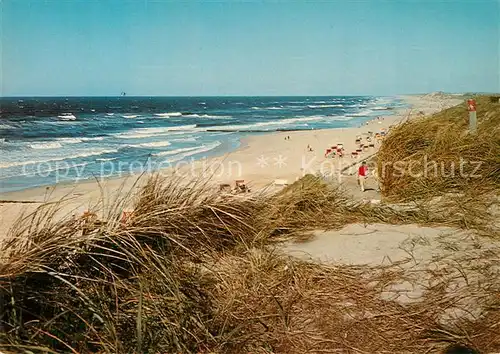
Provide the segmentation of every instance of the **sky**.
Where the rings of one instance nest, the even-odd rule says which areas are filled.
[[[457,92],[500,92],[500,0],[448,0],[420,1],[416,0],[358,1],[258,1],[74,0],[0,0],[1,96],[117,96],[123,91],[130,96],[305,95],[389,95],[438,91]]]

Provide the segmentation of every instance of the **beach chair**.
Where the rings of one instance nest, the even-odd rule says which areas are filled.
[[[235,181],[236,189],[236,193],[243,193],[250,192],[250,191],[247,187],[244,180],[237,180]]]
[[[358,158],[358,152],[354,151],[351,153],[351,158]]]
[[[369,145],[370,148],[374,148],[375,146],[375,144],[371,143]]]
[[[363,151],[368,151],[368,149],[369,147],[365,145],[363,147]]]
[[[225,191],[230,192],[231,190],[231,185],[226,183],[222,183],[224,184],[219,184],[219,191],[222,192],[227,192]]]
[[[324,157],[326,158],[332,151],[331,149],[326,149]]]

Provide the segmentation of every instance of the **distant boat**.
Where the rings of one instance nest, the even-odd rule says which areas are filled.
[[[76,120],[76,116],[75,116],[71,113],[63,113],[57,117],[61,119],[62,120]]]

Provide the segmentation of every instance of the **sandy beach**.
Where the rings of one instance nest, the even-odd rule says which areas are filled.
[[[368,180],[368,190],[363,193],[357,189],[355,176],[356,164],[376,153],[380,143],[373,140],[375,146],[362,153],[356,158],[352,158],[351,153],[357,149],[355,141],[360,135],[365,143],[369,132],[375,133],[390,130],[390,127],[400,122],[423,114],[427,115],[458,104],[462,102],[460,98],[448,95],[431,94],[427,95],[400,96],[408,104],[408,108],[393,111],[391,115],[382,115],[388,111],[381,111],[381,116],[366,123],[362,127],[303,131],[277,132],[244,138],[239,149],[214,158],[199,160],[192,163],[180,165],[175,174],[186,180],[209,178],[215,189],[220,183],[235,184],[235,180],[244,180],[250,189],[257,190],[277,182],[281,184],[291,183],[308,173],[321,173],[325,176],[338,179],[347,186],[357,198],[380,199],[373,179]],[[78,215],[99,201],[104,194],[106,200],[110,200],[118,193],[123,193],[133,188],[139,176],[116,177],[99,180],[89,180],[73,183],[63,183],[49,187],[39,187],[0,195],[0,221],[1,225],[0,238],[4,238],[10,228],[20,216],[28,213],[44,202],[55,202],[66,198],[62,212],[69,214],[73,213]],[[342,143],[344,150],[343,158],[325,157],[325,149]],[[173,169],[165,169],[160,172],[164,176],[172,175]],[[143,174],[141,181],[145,180],[148,174]]]

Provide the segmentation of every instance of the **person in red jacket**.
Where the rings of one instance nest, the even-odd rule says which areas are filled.
[[[368,168],[365,161],[363,161],[361,165],[358,169],[358,183],[360,186],[362,192],[366,191],[365,190],[365,181],[367,177],[368,172]]]

